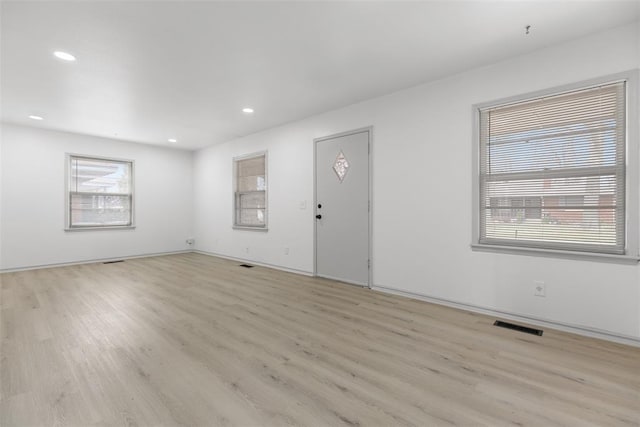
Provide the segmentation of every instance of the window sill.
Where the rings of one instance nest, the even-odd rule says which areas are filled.
[[[633,265],[637,264],[640,259],[638,256],[609,254],[559,250],[530,248],[521,247],[481,244],[470,244],[472,251],[477,251],[518,255],[524,255],[545,257],[578,260],[607,262]]]
[[[106,230],[118,230],[135,229],[136,227],[135,225],[132,225],[128,226],[101,226],[81,227],[65,228],[64,231],[69,232],[83,231]]]
[[[256,227],[244,226],[240,226],[234,225],[232,228],[236,230],[258,231],[266,232],[269,229],[266,227]]]

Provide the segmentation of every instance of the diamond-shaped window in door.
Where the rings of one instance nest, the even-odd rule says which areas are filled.
[[[341,150],[334,163],[333,168],[340,182],[344,180],[350,166],[348,161]]]

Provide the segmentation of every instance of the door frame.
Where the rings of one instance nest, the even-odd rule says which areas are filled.
[[[372,240],[373,232],[373,175],[372,171],[373,165],[373,126],[368,126],[313,139],[314,148],[313,165],[313,202],[312,211],[314,223],[313,250],[313,276],[318,278],[317,263],[317,220],[314,218],[317,213],[317,144],[329,140],[337,138],[356,134],[366,132],[368,133],[368,199],[369,203],[368,216],[368,257],[369,263],[367,283],[366,288],[372,289],[373,283],[373,238]]]

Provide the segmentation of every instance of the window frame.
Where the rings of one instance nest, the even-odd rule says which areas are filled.
[[[135,161],[131,159],[126,159],[91,155],[72,153],[65,153],[65,224],[64,231],[85,231],[98,230],[136,229],[135,218]],[[126,225],[102,225],[80,226],[73,226],[71,223],[71,202],[72,194],[71,187],[72,181],[71,177],[72,169],[71,163],[74,158],[102,161],[107,161],[119,163],[129,163],[131,172],[130,181],[130,190],[129,194],[130,200],[130,223]]]
[[[470,247],[474,250],[512,254],[535,255],[558,258],[579,259],[588,259],[626,263],[636,263],[640,260],[639,247],[639,196],[638,188],[640,184],[639,175],[639,127],[638,115],[639,89],[638,85],[640,70],[632,70],[528,93],[472,105],[473,124],[472,153],[472,241]],[[502,245],[490,243],[480,243],[480,160],[481,156],[480,131],[480,111],[488,108],[523,102],[536,98],[556,95],[620,81],[626,81],[626,103],[625,115],[626,119],[625,164],[626,169],[625,180],[625,243],[624,254],[619,254],[566,250],[523,245]]]
[[[269,203],[268,194],[269,190],[268,169],[268,150],[255,152],[239,156],[233,157],[232,162],[232,228],[239,230],[262,231],[268,231],[269,207]],[[253,159],[261,157],[264,157],[264,178],[265,184],[264,197],[265,201],[264,216],[264,225],[256,225],[256,226],[241,224],[237,224],[237,218],[238,184],[238,164],[240,161]]]

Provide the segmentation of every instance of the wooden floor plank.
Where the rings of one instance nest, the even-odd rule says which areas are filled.
[[[242,269],[233,261],[196,254],[182,254],[107,264],[99,263],[1,274],[0,302],[0,426],[48,425],[238,425],[348,425],[582,425],[640,426],[640,349],[551,330],[540,337],[494,327],[490,317],[321,279],[261,268]]]

